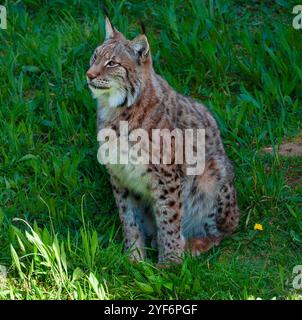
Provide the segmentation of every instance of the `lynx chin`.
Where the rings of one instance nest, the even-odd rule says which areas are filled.
[[[87,82],[98,105],[97,120],[98,132],[105,128],[113,130],[120,137],[120,121],[128,121],[128,134],[137,129],[142,129],[149,134],[149,145],[153,144],[151,131],[156,129],[172,131],[177,128],[183,132],[188,129],[205,129],[204,169],[200,175],[186,175],[187,165],[185,160],[181,165],[173,157],[168,165],[162,159],[164,154],[160,153],[159,163],[123,163],[107,164],[112,186],[124,232],[126,249],[130,254],[131,260],[138,261],[146,256],[147,241],[151,241],[151,247],[158,247],[158,264],[179,263],[183,252],[188,249],[195,255],[208,250],[213,246],[219,244],[223,238],[231,234],[238,224],[239,214],[233,182],[234,175],[232,166],[225,153],[219,130],[215,120],[206,107],[189,97],[183,96],[171,88],[168,83],[155,72],[153,68],[149,44],[145,35],[140,35],[130,41],[105,18],[106,39],[93,53],[87,73]],[[196,156],[198,139],[193,139],[192,149]],[[176,148],[174,139],[170,139],[170,145],[173,155]],[[150,153],[151,147],[144,150]]]

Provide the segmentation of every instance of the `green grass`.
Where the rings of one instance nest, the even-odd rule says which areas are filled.
[[[241,217],[240,226],[234,236],[199,258],[186,257],[183,265],[167,269],[157,269],[154,258],[140,264],[130,264],[123,250],[123,237],[106,170],[97,163],[96,122],[96,106],[85,83],[85,74],[92,51],[104,38],[104,17],[95,1],[80,0],[8,1],[8,30],[0,30],[0,264],[8,269],[8,280],[0,285],[0,299],[208,299],[246,299],[259,296],[264,299],[299,297],[299,292],[292,289],[292,267],[302,263],[302,218],[301,157],[288,159],[261,154],[261,148],[272,145],[276,148],[282,141],[291,139],[301,133],[302,115],[302,32],[292,28],[292,8],[296,1],[216,1],[212,0],[170,1],[106,1],[114,24],[129,37],[139,34],[139,20],[144,20],[154,60],[155,69],[177,90],[207,104],[219,123],[227,152],[234,164]],[[265,230],[256,232],[253,228],[255,223],[261,223]]]

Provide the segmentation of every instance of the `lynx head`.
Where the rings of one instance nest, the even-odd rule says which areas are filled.
[[[87,82],[95,98],[97,98],[102,106],[115,107],[122,106],[126,106],[130,107],[136,100],[140,94],[144,80],[144,76],[152,65],[151,57],[149,53],[149,45],[145,35],[140,35],[131,41],[126,39],[122,33],[112,26],[107,16],[105,22],[106,38],[103,44],[97,47],[90,61],[90,67],[87,73]]]

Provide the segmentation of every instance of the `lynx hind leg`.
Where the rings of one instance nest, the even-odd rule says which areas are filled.
[[[190,250],[193,255],[198,255],[203,252],[210,250],[214,246],[218,245],[220,243],[224,236],[223,232],[218,228],[217,221],[217,207],[213,206],[210,214],[204,216],[200,219],[196,218],[196,220],[191,223],[195,223],[195,229],[191,235],[187,237],[186,244],[186,250]]]
[[[183,230],[186,240],[186,249],[190,250],[195,255],[207,251],[216,245],[218,245],[225,235],[231,233],[238,223],[238,212],[236,204],[236,198],[235,191],[231,183],[225,183],[226,179],[232,179],[232,174],[228,162],[224,163],[223,159],[212,159],[208,162],[203,174],[194,178],[189,188],[190,194],[186,203],[185,213],[185,218],[183,222]]]
[[[210,236],[218,237],[222,234],[217,228],[216,220],[217,212],[217,197],[220,187],[220,182],[224,177],[221,175],[224,174],[223,168],[223,164],[215,159],[210,159],[207,163],[204,171],[202,175],[193,177],[187,180],[183,188],[182,199],[183,197],[183,211],[182,230],[183,234],[186,239],[197,238],[206,238]]]
[[[239,222],[239,212],[236,201],[236,193],[232,183],[227,183],[220,189],[215,206],[212,213],[204,219],[202,228],[200,229],[204,232],[202,236],[192,238],[187,240],[186,245],[186,249],[190,251],[194,255],[198,255],[209,250],[214,246],[218,245],[224,237],[228,236],[234,231],[237,226]]]

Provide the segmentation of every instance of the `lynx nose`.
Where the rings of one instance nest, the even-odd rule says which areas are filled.
[[[86,74],[90,81],[91,80],[92,80],[97,77],[97,74],[92,70],[88,70]]]

